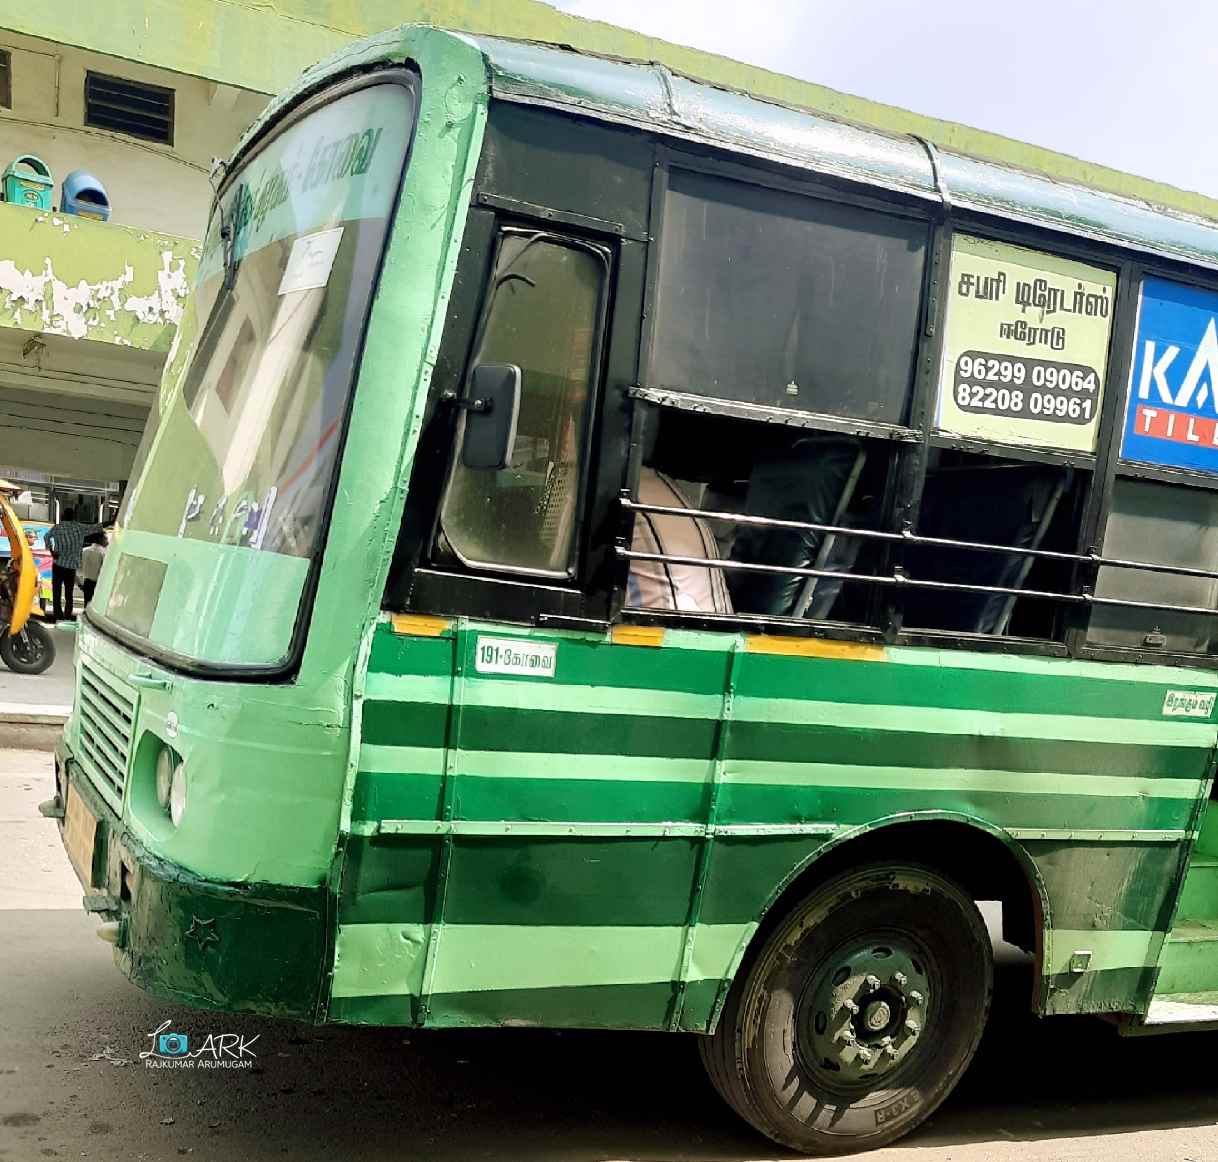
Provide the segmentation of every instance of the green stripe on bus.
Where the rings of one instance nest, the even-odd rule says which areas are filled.
[[[359,771],[356,777],[352,800],[351,817],[353,822],[389,819],[433,819],[438,816],[441,798],[443,779],[440,773],[390,773],[379,771]]]
[[[648,781],[641,783],[622,780],[481,778],[464,775],[455,782],[455,817],[459,819],[509,820],[657,822],[705,820],[707,806],[707,787],[697,782]]]
[[[1112,742],[1111,720],[1079,715],[854,703],[794,698],[737,697],[735,701],[732,720],[760,723],[808,724],[823,723],[850,729],[900,729],[921,733],[961,734],[1103,742]],[[717,719],[722,712],[722,696],[655,691],[639,687],[576,686],[537,681],[467,680],[461,691],[461,705],[518,710]],[[365,688],[366,708],[385,714],[384,703],[402,703],[401,718],[418,717],[420,705],[431,705],[435,722],[444,723],[450,685],[446,676],[369,674]],[[1214,725],[1159,718],[1145,721],[1129,720],[1121,728],[1121,742],[1210,748],[1216,742]]]
[[[1113,797],[1136,796],[1194,800],[1200,788],[1200,779],[1150,778],[1034,771],[870,766],[792,762],[731,760],[725,764],[724,781],[737,783],[816,787],[831,793],[836,787],[936,791],[1000,791],[1018,794],[1046,794]]]
[[[444,923],[435,946],[434,992],[459,992],[504,989],[542,989],[668,982],[678,979],[685,939],[685,926],[591,925],[574,927],[558,925],[494,925]],[[332,994],[338,996],[419,993],[430,924],[342,924],[338,926]],[[755,931],[755,923],[698,925],[687,979],[723,979],[739,948]]]
[[[453,769],[458,775],[490,778],[549,779],[603,781],[621,781],[627,783],[658,782],[686,782],[698,784],[710,782],[715,767],[711,758],[669,758],[653,756],[623,756],[619,754],[586,754],[462,750],[453,755]]]
[[[873,818],[879,804],[889,814],[897,798],[909,808],[922,795],[924,809],[941,808],[946,799],[976,806],[1002,796],[997,822],[1018,828],[1057,827],[1069,806],[1091,831],[1101,827],[1148,828],[1142,809],[1149,801],[1174,800],[1177,809],[1164,829],[1183,827],[1200,785],[1199,781],[993,770],[935,770],[732,760],[724,769],[722,798],[728,803],[758,803],[758,814],[746,816],[727,808],[721,822],[783,823],[796,819],[834,819],[833,806],[866,790]],[[704,817],[711,766],[702,760],[622,759],[617,756],[565,756],[458,752],[455,757],[457,817],[469,819],[622,821],[698,820]],[[401,769],[363,770],[357,776],[353,819],[432,819],[442,777],[442,752],[419,753],[403,748]],[[1056,814],[1045,820],[1040,811],[1024,812],[1029,801],[1056,803]],[[393,769],[396,748],[382,748],[383,764]],[[364,748],[361,766],[371,758]]]
[[[395,993],[381,996],[363,995],[331,998],[326,1015],[327,1022],[381,1026],[417,1026],[419,1022],[418,1010],[419,1000],[415,994]]]
[[[388,624],[380,623],[374,632],[368,663],[368,672],[382,672],[394,674],[419,674],[446,675],[451,671],[454,648],[453,640],[445,638],[429,638],[396,634]]]
[[[444,747],[447,738],[448,724],[448,708],[446,704],[436,704],[405,702],[389,702],[366,699],[363,705],[362,740],[366,744],[423,747]]]
[[[435,774],[443,774],[445,762],[445,747],[389,746],[365,743],[359,748],[359,769],[367,772]]]
[[[646,759],[626,766],[613,756],[597,756],[597,770],[570,759],[556,763],[551,755],[457,755],[460,775],[454,782],[456,818],[484,820],[617,821],[696,821],[705,817],[708,777],[682,778],[679,766],[650,769]],[[955,771],[733,762],[724,770],[724,788],[763,787],[785,792],[786,814],[780,817],[732,818],[732,822],[778,823],[790,820],[789,808],[836,801],[839,794],[866,789],[881,795],[886,806],[892,802],[888,792],[927,795],[926,808],[941,806],[944,795],[972,802],[976,794],[1047,798],[1082,802],[1090,796],[1112,800],[1174,799],[1190,805],[1200,786],[1195,781],[972,770]],[[442,777],[439,771],[421,772],[418,763],[401,771],[359,771],[351,816],[356,820],[435,819]],[[1011,826],[1034,827],[1013,800],[1003,812],[1003,821],[1019,820]],[[1117,824],[1108,810],[1106,826],[1134,827],[1132,812],[1118,807]]]
[[[1127,777],[1204,778],[1211,753],[1204,747],[999,736],[991,734],[930,734],[906,730],[857,729],[848,726],[731,721],[725,750],[729,759],[797,761],[814,756],[822,764],[852,765],[861,761],[880,766],[951,769],[968,768],[1088,775],[1095,773]],[[461,707],[459,746],[463,750],[547,753],[553,756],[582,754],[593,740],[599,752],[629,757],[650,756],[680,758],[711,757],[719,726],[710,719],[513,709],[485,706]],[[444,746],[447,723],[446,709],[423,704],[368,701],[364,704],[363,740],[370,745]]]
[[[701,841],[693,837],[592,838],[516,836],[486,837],[456,837],[445,895],[445,922],[519,925],[539,922],[567,925],[628,924],[664,927],[684,924],[689,912],[696,858]],[[434,837],[384,835],[373,837],[353,836],[348,840],[341,915],[343,922],[374,919],[421,923],[432,918],[434,886],[429,879],[442,844]],[[754,920],[755,914],[731,919]]]
[[[434,876],[439,863],[440,846],[434,839],[426,841],[386,840],[377,838],[351,837],[346,844],[342,886],[339,903],[339,922],[386,922],[421,923],[429,918],[434,905]]]
[[[364,694],[366,700],[395,702],[430,703],[446,709],[452,693],[452,681],[447,675],[412,674],[395,674],[376,672],[369,672],[366,676]]]
[[[459,745],[464,749],[495,751],[528,751],[578,755],[594,746],[598,752],[632,756],[688,758],[712,755],[719,725],[713,720],[602,714],[512,710],[464,705],[461,710]]]
[[[795,788],[766,785],[744,785],[728,781],[720,789],[718,818],[721,823],[764,821],[779,822],[817,821],[855,825],[870,823],[884,816],[942,811],[983,819],[999,827],[1058,828],[1065,819],[1087,829],[1146,830],[1175,830],[1188,826],[1193,800],[1155,798],[1151,799],[1045,794],[1011,794],[1005,791],[939,791],[835,787],[831,786]]]
[[[813,698],[852,704],[886,704],[904,707],[931,707],[1039,714],[1068,714],[1104,718],[1162,720],[1163,695],[1168,688],[1213,687],[1212,678],[1193,671],[1185,673],[1149,668],[1134,679],[1131,667],[1090,666],[1076,661],[1049,662],[1047,672],[1029,671],[1018,663],[1034,660],[1002,655],[1000,666],[995,656],[909,650],[907,664],[747,654],[739,667],[734,692],[741,697],[788,698],[794,690]]]
[[[430,996],[428,1026],[438,1028],[476,1027],[509,1023],[557,1028],[599,1029],[664,1028],[676,990],[671,981],[640,984],[595,985],[538,989],[517,988],[434,993]],[[692,981],[685,994],[698,996],[703,1017],[700,1028],[704,1028],[713,1004],[700,1000],[705,993],[715,996],[722,982]]]
[[[1208,688],[1218,687],[1218,674],[1195,669],[1183,670],[1173,666],[1085,661],[1071,658],[1042,657],[1031,654],[1004,654],[997,666],[995,654],[980,651],[940,650],[906,646],[889,648],[888,661],[906,665],[931,666],[947,671],[984,670],[1047,677],[1067,675],[1089,681],[1123,681],[1138,685],[1157,683],[1167,686],[1180,686],[1182,676],[1188,676],[1185,684]]]
[[[392,923],[339,923],[337,931],[332,992],[335,997],[396,994],[418,994],[421,989],[428,930],[426,924]]]
[[[723,694],[697,694],[678,691],[658,691],[636,686],[621,687],[570,685],[539,681],[504,681],[468,678],[462,687],[461,700],[463,706],[497,707],[509,710],[539,710],[621,715],[661,716],[691,718],[719,718],[723,706]]]
[[[1119,743],[1077,742],[975,735],[929,735],[900,730],[855,730],[826,726],[797,726],[733,722],[727,736],[726,753],[728,760],[800,761],[814,758],[819,764],[857,764],[924,769],[979,769],[1088,775],[1102,771],[1105,775],[1202,779],[1208,771],[1210,750]]]
[[[1113,742],[1113,722],[1071,714],[1031,714],[992,710],[853,704],[786,698],[757,698],[741,696],[734,701],[732,720],[762,723],[828,723],[840,728],[871,730],[900,729],[912,732],[1094,742]],[[1120,742],[1182,747],[1211,748],[1216,742],[1215,726],[1161,718],[1154,721],[1127,720],[1119,726]]]

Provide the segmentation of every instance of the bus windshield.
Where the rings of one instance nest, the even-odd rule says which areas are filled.
[[[160,420],[124,515],[124,552],[103,616],[127,631],[182,656],[210,663],[274,664],[286,657],[310,560],[319,550],[366,318],[414,121],[415,93],[410,85],[384,83],[365,87],[322,105],[275,136],[229,181],[213,215],[201,258],[197,285],[162,384]],[[188,589],[202,585],[237,592],[237,573],[268,596],[256,605]],[[206,617],[206,628],[183,627],[183,610]],[[231,564],[196,566],[203,557],[219,553]],[[157,614],[169,591],[179,615]],[[190,563],[174,579],[176,560]]]

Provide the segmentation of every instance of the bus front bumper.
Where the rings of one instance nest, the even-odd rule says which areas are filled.
[[[323,969],[327,961],[326,889],[267,884],[233,884],[206,880],[146,850],[128,831],[96,792],[61,738],[55,753],[56,798],[42,808],[44,814],[58,817],[63,844],[84,891],[84,907],[103,921],[98,934],[115,944],[115,960],[132,982],[152,993],[194,1005],[228,1011],[247,1011],[314,1021],[321,1015]]]

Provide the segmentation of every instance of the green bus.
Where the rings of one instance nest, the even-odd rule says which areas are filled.
[[[77,638],[75,706],[58,751],[52,816],[123,973],[176,1002],[325,1022],[432,1027],[533,1025],[693,1032],[715,1087],[744,1118],[777,1141],[819,1155],[889,1143],[934,1111],[970,1063],[991,1003],[992,944],[976,902],[1000,903],[1003,935],[1034,957],[1036,1014],[1102,1014],[1128,1033],[1218,1026],[1218,819],[1210,817],[1218,687],[1218,225],[703,84],[657,66],[411,26],[345,48],[276,100],[220,170],[194,296],[175,343],[104,572]]]

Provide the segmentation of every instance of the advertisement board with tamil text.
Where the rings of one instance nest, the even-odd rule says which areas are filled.
[[[947,433],[1010,444],[1020,444],[1090,453],[1095,449],[1104,385],[1116,284],[1115,273],[1069,259],[1005,243],[958,235],[953,238],[947,293],[946,330],[938,387],[937,428]]]

